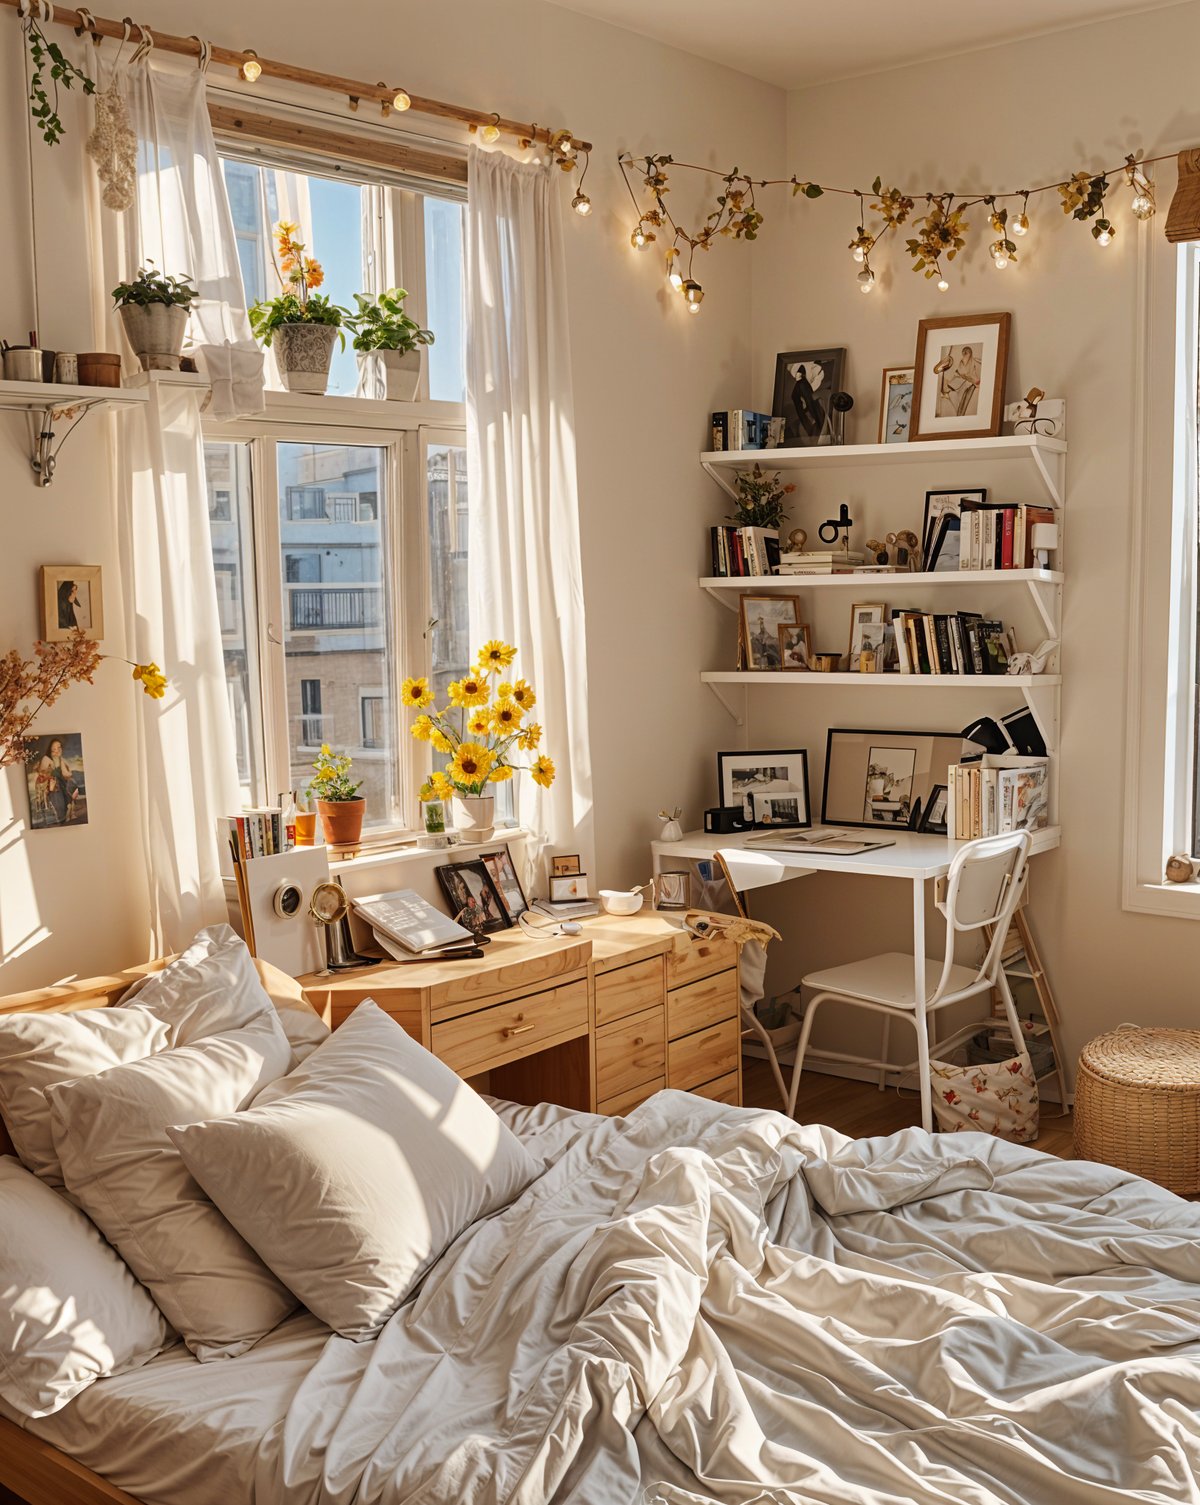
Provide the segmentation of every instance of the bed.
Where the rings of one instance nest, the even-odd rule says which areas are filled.
[[[0,1482],[38,1505],[132,1501],[142,1505],[308,1505],[534,1505],[549,1500],[615,1505],[948,1502],[1061,1505],[1200,1500],[1200,1209],[1128,1174],[966,1134],[930,1138],[917,1130],[859,1142],[782,1116],[666,1091],[622,1119],[501,1105],[501,1115],[534,1156],[539,1174],[511,1205],[465,1230],[373,1342],[348,1342],[300,1311],[239,1358],[200,1365],[179,1344],[137,1370],[97,1382],[51,1418],[0,1425]]]

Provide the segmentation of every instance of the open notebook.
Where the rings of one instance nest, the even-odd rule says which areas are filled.
[[[350,901],[356,912],[371,926],[384,949],[395,955],[395,942],[409,953],[418,955],[460,946],[474,946],[478,943],[472,932],[436,909],[412,890],[400,890],[389,893],[368,896]]]
[[[816,852],[835,855],[854,855],[895,845],[894,839],[885,837],[859,836],[856,832],[826,828],[819,828],[814,830],[770,831],[753,834],[746,839],[745,846],[790,852]]]

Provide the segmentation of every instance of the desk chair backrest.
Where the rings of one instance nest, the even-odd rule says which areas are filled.
[[[948,991],[949,976],[962,937],[993,928],[992,937],[978,965],[972,988],[984,981],[995,985],[1003,949],[1014,912],[1024,890],[1031,839],[1026,830],[970,841],[958,850],[948,870],[945,897],[937,903],[947,922],[945,961],[940,981],[929,1003],[937,1003]]]

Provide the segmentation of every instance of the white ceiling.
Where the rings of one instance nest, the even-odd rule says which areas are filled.
[[[720,63],[783,88],[800,88],[823,81],[888,69],[1122,15],[1157,9],[1181,0],[993,0],[841,0],[657,0],[551,0],[557,4]]]

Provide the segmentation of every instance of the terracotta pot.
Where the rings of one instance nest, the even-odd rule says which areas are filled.
[[[272,343],[280,375],[286,390],[324,395],[327,387],[334,344],[338,336],[338,330],[335,326],[302,322],[283,325],[275,331]]]
[[[453,801],[453,815],[455,828],[466,845],[482,844],[491,840],[494,833],[494,796],[473,796],[455,795]]]
[[[144,371],[178,371],[188,316],[188,310],[181,306],[157,303],[145,305],[131,304],[122,305],[119,310],[126,337]]]
[[[331,846],[353,846],[360,840],[366,804],[364,797],[352,800],[342,801],[316,800],[326,843]]]

